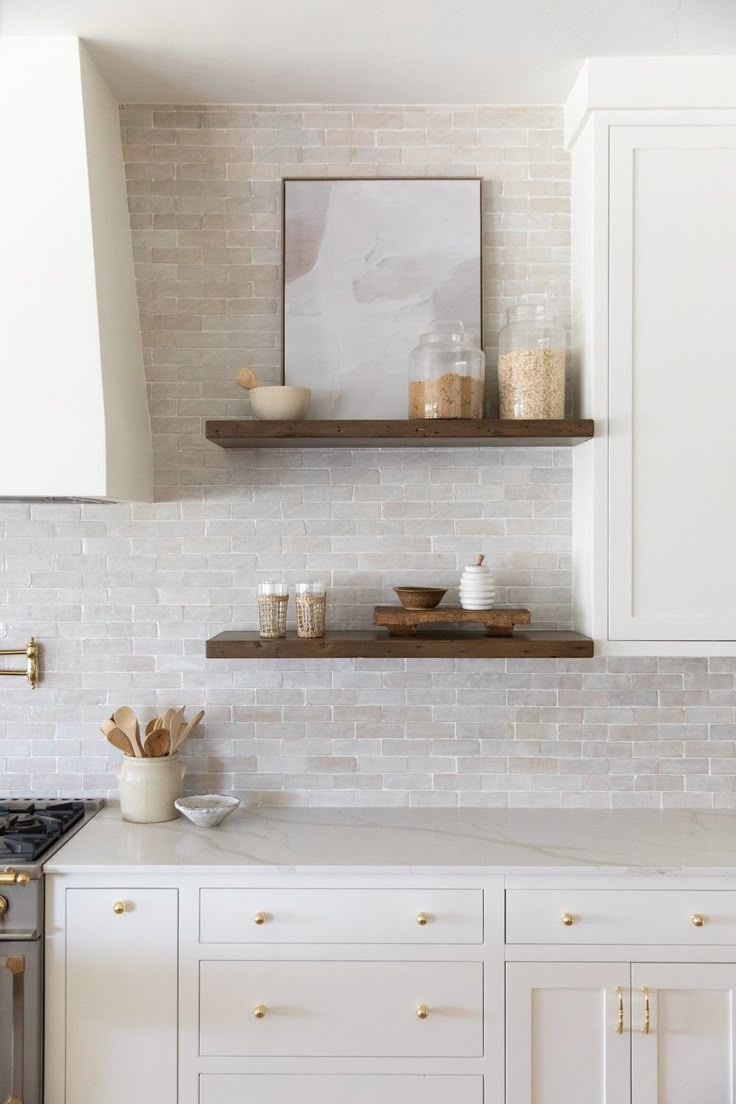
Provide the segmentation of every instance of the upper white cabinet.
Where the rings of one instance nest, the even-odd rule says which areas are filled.
[[[736,654],[736,515],[730,505],[730,489],[736,479],[736,443],[731,409],[736,401],[736,378],[733,372],[733,258],[736,253],[736,111],[736,69],[731,58],[713,58],[719,80],[709,79],[707,104],[703,102],[702,59],[667,59],[658,84],[648,58],[589,63],[568,105],[568,129],[573,159],[574,343],[581,415],[595,417],[602,436],[575,451],[575,550],[578,629],[594,637],[600,652],[639,654]]]

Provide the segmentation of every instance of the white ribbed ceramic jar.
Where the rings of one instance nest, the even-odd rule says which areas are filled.
[[[465,567],[461,577],[459,591],[461,608],[468,610],[486,610],[492,608],[495,603],[496,591],[494,579],[484,561],[485,556],[478,554],[474,563]]]
[[[156,823],[176,819],[178,815],[174,802],[180,796],[182,781],[187,767],[180,762],[178,752],[173,755],[154,758],[125,757],[116,768],[119,784],[121,812],[124,820],[140,823]]]

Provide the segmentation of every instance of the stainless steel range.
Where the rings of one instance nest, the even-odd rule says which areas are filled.
[[[43,1061],[43,936],[44,916],[43,863],[102,806],[102,802],[82,801],[0,801],[0,1102],[7,1104],[41,1104]]]

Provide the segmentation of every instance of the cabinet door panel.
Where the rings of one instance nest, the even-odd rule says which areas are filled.
[[[513,963],[507,965],[507,1104],[568,1104],[572,1101],[588,1104],[630,1104],[629,963]],[[619,994],[616,987],[621,987],[624,1006],[624,1031],[618,1034]]]
[[[734,1059],[736,1055],[734,1031],[734,995],[736,991],[736,964],[634,964],[632,971],[633,1012],[632,1049],[633,1104],[691,1104],[695,1101],[711,1104],[734,1104]],[[648,988],[650,1007],[650,1031],[644,1035],[644,996],[641,986]]]
[[[246,1100],[265,1104],[354,1104],[409,1104],[414,1101],[424,1104],[483,1104],[483,1078],[479,1076],[339,1075],[214,1075],[200,1076],[200,1104],[243,1104]]]
[[[69,889],[66,895],[67,1000],[66,1005],[66,1100],[71,1104],[177,1104],[177,891],[173,889]],[[112,907],[119,901],[125,901],[125,911],[117,914]]]
[[[736,515],[730,507],[728,489],[736,479],[736,436],[732,414],[736,400],[736,375],[733,371],[733,259],[736,254],[736,220],[733,216],[736,191],[736,126],[657,126],[612,126],[610,145],[609,540],[609,635],[611,639],[730,640],[736,635]]]

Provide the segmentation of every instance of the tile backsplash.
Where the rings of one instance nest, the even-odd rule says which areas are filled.
[[[484,309],[489,376],[494,377],[495,339],[506,307],[524,291],[549,291],[567,323],[569,311],[569,162],[562,148],[562,111],[553,107],[192,106],[134,105],[121,113],[155,454],[156,505],[1,504],[0,648],[36,635],[43,644],[43,682],[33,693],[19,679],[0,684],[0,789],[14,793],[102,794],[114,789],[115,754],[98,733],[99,722],[116,704],[132,704],[145,719],[171,703],[206,708],[206,723],[187,747],[188,789],[236,789],[252,804],[375,805],[495,805],[593,807],[736,807],[736,660],[620,658],[579,661],[205,661],[204,640],[222,628],[255,626],[255,582],[274,573],[324,579],[330,589],[330,623],[363,627],[394,584],[422,581],[451,586],[476,550],[487,553],[505,602],[531,606],[536,624],[569,628],[571,615],[570,540],[571,473],[569,449],[224,451],[203,440],[203,419],[248,414],[248,398],[232,381],[243,365],[274,381],[280,372],[281,176],[483,176]]]

